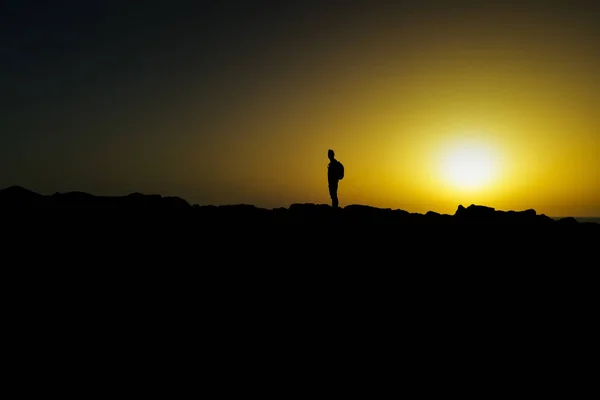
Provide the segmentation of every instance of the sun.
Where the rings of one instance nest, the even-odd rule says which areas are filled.
[[[444,182],[450,185],[456,189],[465,190],[480,190],[493,184],[496,178],[498,166],[496,153],[490,146],[479,142],[460,142],[448,147],[445,152],[441,165],[443,178]]]

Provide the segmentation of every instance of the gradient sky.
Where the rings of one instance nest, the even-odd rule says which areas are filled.
[[[551,216],[600,216],[600,7],[569,2],[509,2],[413,1],[196,1],[17,1],[4,2],[0,14],[0,187],[19,185],[44,194],[76,190],[101,195],[121,195],[137,192],[179,196],[198,204],[252,204],[262,207],[287,207],[292,203],[330,203],[326,177],[328,148],[333,148],[347,171],[340,185],[340,205],[361,204],[419,212],[454,213],[458,205],[481,204],[505,210],[533,209]]]

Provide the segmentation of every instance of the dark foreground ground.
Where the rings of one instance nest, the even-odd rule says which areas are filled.
[[[305,387],[308,372],[331,379],[332,367],[351,375],[349,370],[391,379],[390,361],[404,367],[418,391],[432,386],[431,368],[442,370],[447,379],[434,379],[443,390],[474,391],[473,381],[490,388],[506,388],[506,379],[532,381],[532,369],[553,368],[554,372],[577,365],[588,365],[569,355],[587,355],[595,342],[594,331],[597,299],[599,224],[581,224],[571,218],[555,220],[530,210],[504,212],[481,206],[458,207],[455,215],[419,214],[356,205],[333,210],[327,205],[295,204],[286,209],[266,210],[250,206],[194,207],[181,199],[137,194],[110,199],[79,192],[43,196],[18,187],[0,191],[1,264],[5,341],[17,354],[10,364],[23,391],[32,384],[26,371],[34,367],[50,378],[49,371],[65,374],[57,360],[73,366],[67,385],[54,388],[63,392],[76,380],[88,389],[106,387],[105,376],[120,376],[128,382],[172,395],[186,378],[196,383],[198,373],[222,392],[233,393],[234,386],[249,391],[273,392],[275,380],[286,386],[278,393]],[[97,368],[102,383],[92,383],[90,368]],[[47,378],[42,390],[50,391],[59,380]],[[453,379],[449,371],[462,375]]]
[[[89,218],[118,216],[127,219],[128,215],[134,217],[143,216],[151,220],[156,217],[158,221],[165,215],[175,219],[184,218],[196,224],[254,224],[258,225],[271,224],[316,224],[353,226],[364,223],[382,225],[440,226],[487,225],[523,225],[552,227],[567,226],[594,231],[600,228],[600,224],[589,222],[578,222],[574,217],[551,218],[532,209],[517,211],[503,211],[481,205],[459,206],[453,215],[441,214],[431,211],[424,214],[412,213],[402,210],[383,209],[362,205],[351,205],[335,210],[328,205],[306,204],[292,204],[289,208],[265,209],[249,205],[205,206],[191,205],[182,198],[134,193],[124,196],[106,197],[80,192],[56,193],[52,195],[42,195],[17,186],[0,190],[0,210],[6,215],[13,213],[23,215],[85,216]]]
[[[62,243],[53,249],[70,254],[79,260],[79,252],[89,247],[94,249],[94,256],[100,259],[107,254],[120,254],[111,263],[121,262],[125,255],[134,254],[138,260],[150,259],[155,261],[166,255],[172,260],[185,260],[185,265],[225,265],[253,267],[271,265],[308,268],[324,265],[332,268],[361,266],[373,268],[430,265],[459,267],[468,264],[486,266],[503,264],[506,268],[520,263],[557,262],[571,263],[576,259],[584,259],[591,264],[599,242],[600,224],[578,221],[571,217],[554,219],[533,210],[503,211],[480,205],[459,206],[452,216],[431,211],[424,214],[358,205],[351,205],[335,210],[328,205],[292,204],[289,208],[263,209],[249,205],[209,206],[191,205],[181,198],[136,193],[118,197],[105,197],[76,192],[41,195],[20,187],[11,187],[0,191],[0,211],[7,240],[15,240],[17,245],[29,243]],[[44,252],[29,251],[29,255],[41,256]]]

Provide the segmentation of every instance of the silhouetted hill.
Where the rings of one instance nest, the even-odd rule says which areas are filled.
[[[592,303],[596,273],[593,259],[600,236],[600,224],[582,224],[569,217],[556,221],[533,210],[501,211],[480,205],[460,206],[449,216],[431,211],[424,214],[352,204],[336,211],[327,205],[297,203],[286,208],[264,209],[250,205],[194,206],[180,198],[134,193],[126,196],[106,197],[77,192],[41,195],[17,186],[0,191],[0,208],[3,278],[16,304],[27,305],[24,317],[32,320],[30,309],[44,309],[49,324],[60,310],[79,325],[80,317],[104,315],[120,324],[146,315],[154,323],[157,313],[168,319],[160,324],[166,329],[179,324],[200,324],[201,328],[221,327],[225,321],[235,325],[226,331],[234,334],[258,321],[279,324],[282,317],[310,316],[314,324],[333,323],[341,314],[353,322],[357,314],[383,322],[404,327],[406,314],[413,316],[408,325],[427,326],[431,334],[462,320],[478,325],[485,316],[492,320],[509,316],[520,321],[533,321],[540,313],[554,316],[562,311],[575,315]]]
[[[18,186],[13,186],[0,191],[0,208],[5,209],[19,209],[26,208],[49,209],[62,209],[66,208],[81,209],[125,209],[129,210],[134,209],[153,209],[158,210],[162,209],[183,208],[190,207],[189,202],[177,197],[165,197],[158,195],[146,195],[138,193],[134,193],[124,196],[97,196],[83,192],[75,191],[63,193],[56,193],[50,196],[39,194]]]
[[[195,222],[215,224],[227,223],[322,224],[335,224],[348,225],[363,224],[424,226],[439,225],[455,226],[460,225],[492,226],[515,225],[540,226],[576,226],[598,231],[600,224],[587,222],[581,223],[572,217],[553,219],[532,209],[520,211],[503,211],[481,205],[459,206],[453,215],[443,214],[432,211],[423,214],[410,212],[403,210],[383,209],[364,205],[349,205],[337,210],[332,209],[329,205],[305,203],[291,204],[289,208],[266,209],[244,204],[239,205],[207,206],[191,205],[183,198],[135,193],[123,196],[99,196],[77,191],[47,195],[42,195],[18,186],[13,186],[0,191],[0,210],[5,211],[74,210],[79,211],[84,210],[97,211],[99,215],[106,215],[105,210],[122,216],[122,211],[131,212],[141,211],[152,212],[157,216],[175,213],[179,216],[190,217]]]

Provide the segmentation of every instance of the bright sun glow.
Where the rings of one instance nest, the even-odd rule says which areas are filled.
[[[444,181],[457,189],[464,190],[477,190],[482,189],[494,183],[497,171],[497,163],[496,156],[490,147],[480,143],[474,142],[463,142],[450,147],[446,149],[442,165]]]

